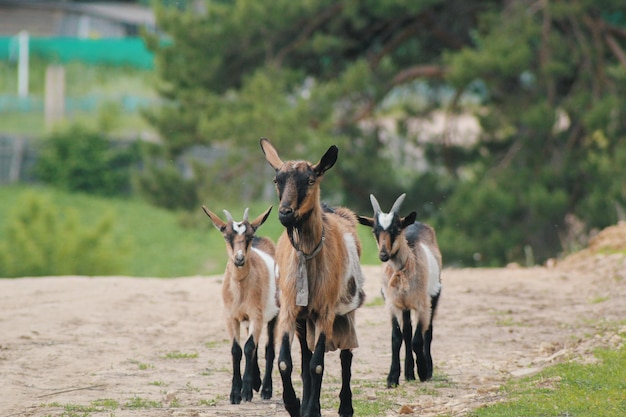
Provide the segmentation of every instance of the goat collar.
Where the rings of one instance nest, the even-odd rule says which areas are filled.
[[[305,260],[309,260],[313,258],[320,252],[322,247],[325,240],[325,229],[323,226],[322,231],[322,235],[319,242],[314,249],[310,254],[306,254],[305,252],[301,250],[299,246],[295,241],[293,235],[293,228],[288,230],[288,236],[292,245],[297,252],[299,256],[303,255]]]
[[[325,227],[322,230],[322,235],[320,241],[312,252],[309,254],[304,253],[295,242],[293,238],[293,229],[289,230],[288,235],[292,245],[296,250],[298,258],[296,272],[296,305],[304,307],[308,305],[309,292],[308,285],[308,275],[306,265],[306,261],[307,261],[313,258],[320,252],[325,240]]]

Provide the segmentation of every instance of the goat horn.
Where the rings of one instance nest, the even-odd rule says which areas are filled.
[[[376,214],[382,211],[379,204],[377,200],[373,194],[370,194],[370,200],[375,214]]]
[[[223,211],[226,217],[229,222],[233,222],[234,221],[232,216],[225,208]]]
[[[249,209],[250,208],[246,208],[244,212],[243,219],[242,221],[244,222],[248,221]]]
[[[404,192],[403,194],[399,196],[393,205],[390,211],[390,213],[395,213],[397,214],[406,196],[406,195]]]

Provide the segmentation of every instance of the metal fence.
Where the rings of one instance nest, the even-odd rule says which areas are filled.
[[[0,184],[8,184],[23,181],[34,181],[35,176],[32,171],[37,158],[37,153],[31,139],[25,137],[19,136],[0,135]]]

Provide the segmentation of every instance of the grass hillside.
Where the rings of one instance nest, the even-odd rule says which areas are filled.
[[[85,225],[92,225],[105,214],[112,214],[114,221],[114,235],[129,245],[126,267],[118,274],[141,277],[169,277],[222,274],[226,260],[226,251],[222,236],[212,225],[199,206],[195,221],[196,227],[181,227],[178,214],[157,208],[138,200],[109,199],[80,194],[72,194],[45,187],[4,186],[0,188],[0,240],[5,238],[7,218],[16,210],[21,195],[28,191],[34,191],[39,195],[44,196],[62,212],[71,209],[78,212],[81,222]],[[358,226],[364,250],[363,263],[377,263],[375,243],[368,228]],[[271,237],[275,241],[283,230],[274,210],[267,221],[259,230],[259,234]],[[221,214],[223,208],[228,209],[236,219],[241,218],[244,208],[213,201],[206,204],[215,212]],[[258,215],[274,202],[250,204],[250,217]]]

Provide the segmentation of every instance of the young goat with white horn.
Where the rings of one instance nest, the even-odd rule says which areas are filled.
[[[229,257],[225,270],[222,292],[227,328],[232,345],[231,350],[233,365],[233,373],[230,397],[231,404],[238,404],[242,401],[252,401],[253,389],[258,392],[261,388],[261,397],[268,400],[272,395],[272,379],[271,375],[275,356],[274,343],[274,330],[279,309],[277,302],[277,288],[275,278],[275,246],[269,238],[256,236],[255,232],[266,220],[272,208],[270,207],[252,222],[248,221],[249,208],[246,208],[242,222],[234,221],[230,213],[224,209],[228,222],[225,222],[203,205],[204,211],[224,237]],[[261,381],[258,363],[258,345],[262,329],[266,324],[268,339],[265,352],[266,366],[263,381]],[[242,381],[240,366],[242,351],[240,340],[240,324],[249,324],[248,337],[243,350],[246,360],[244,373]]]
[[[277,261],[280,293],[279,335],[281,339],[278,364],[283,384],[283,394],[284,406],[292,417],[299,416],[320,417],[320,396],[326,351],[340,349],[341,372],[342,384],[340,393],[339,416],[346,417],[353,416],[352,395],[350,386],[352,355],[351,349],[358,347],[354,317],[356,309],[362,305],[365,296],[363,290],[364,279],[359,262],[361,248],[356,231],[357,223],[356,215],[348,209],[340,207],[332,209],[323,206],[320,202],[320,186],[324,173],[334,165],[337,159],[338,148],[332,145],[317,164],[312,164],[306,161],[282,161],[276,150],[265,137],[260,142],[266,159],[276,172],[275,182],[280,202],[279,219],[286,229],[277,242]],[[291,343],[296,332],[301,346],[301,367],[303,387],[302,404],[295,394],[291,376],[293,367],[291,355]]]
[[[399,217],[399,211],[406,194],[402,194],[394,203],[389,213],[384,213],[374,195],[369,195],[374,212],[374,218],[359,216],[359,223],[371,227],[379,249],[379,258],[384,264],[384,273],[382,281],[382,291],[386,306],[391,315],[392,327],[392,360],[387,382],[388,388],[398,386],[400,375],[400,351],[403,340],[405,344],[405,380],[415,380],[413,356],[411,349],[415,352],[419,379],[424,382],[432,377],[433,367],[431,352],[431,345],[433,333],[433,319],[442,287],[440,277],[442,266],[442,259],[433,228],[428,225],[416,221],[415,210],[405,217]],[[415,333],[412,336],[411,311],[416,311],[417,321]]]

